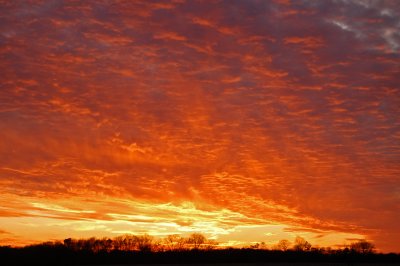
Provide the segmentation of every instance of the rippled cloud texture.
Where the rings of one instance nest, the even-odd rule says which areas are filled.
[[[400,175],[399,133],[400,101],[400,4],[396,1],[281,1],[0,1],[0,244],[19,244],[66,237],[111,236],[126,233],[148,233],[160,236],[176,233],[202,232],[218,241],[232,244],[262,241],[271,244],[283,238],[292,239],[297,235],[305,236],[314,245],[342,245],[355,238],[365,238],[374,241],[382,251],[399,251]]]

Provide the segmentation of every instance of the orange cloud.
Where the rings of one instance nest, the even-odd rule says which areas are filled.
[[[341,245],[352,238],[369,238],[383,251],[399,251],[397,214],[400,208],[398,194],[399,85],[398,70],[399,41],[396,34],[400,18],[397,6],[391,3],[337,2],[306,3],[245,1],[232,3],[216,2],[212,4],[190,1],[175,1],[170,3],[144,2],[57,4],[33,3],[28,7],[15,2],[0,4],[2,12],[0,42],[1,68],[0,117],[0,228],[8,232],[0,234],[0,244],[22,244],[68,237],[106,236],[125,233],[180,234],[201,231],[226,245],[265,241],[271,244],[282,238],[293,238],[298,234],[319,245]]]
[[[178,33],[170,32],[165,32],[163,33],[157,34],[153,37],[156,39],[167,39],[177,41],[185,41],[187,40],[186,37],[176,34]]]

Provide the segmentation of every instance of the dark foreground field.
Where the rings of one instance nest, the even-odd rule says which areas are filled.
[[[15,265],[45,265],[78,266],[88,265],[97,266],[146,266],[179,266],[183,265],[204,266],[288,266],[296,265],[335,266],[353,266],[357,265],[368,266],[400,265],[400,255],[393,253],[389,254],[369,253],[365,254],[342,250],[328,253],[319,251],[285,251],[242,249],[200,250],[173,251],[161,252],[122,251],[98,252],[94,252],[86,250],[72,250],[64,246],[35,246],[20,248],[14,248],[6,247],[0,248],[0,263],[2,266]]]
[[[388,266],[399,265],[397,264],[373,263],[354,263],[350,264],[346,263],[298,263],[292,262],[294,263],[233,263],[201,264],[189,264],[195,266]],[[90,265],[93,266],[148,266],[148,264],[136,265],[138,264],[110,264],[108,265]],[[188,264],[153,264],[150,266],[184,266]],[[82,265],[73,265],[76,266],[84,266]]]
[[[183,264],[185,263],[179,264],[151,264],[151,266],[183,266],[187,265],[196,266],[387,266],[400,265],[400,264],[386,263],[298,263],[294,262],[290,263],[280,263],[275,263],[219,263],[197,264]],[[104,265],[100,264],[98,265],[90,265],[93,266],[150,266],[147,264],[112,264]],[[82,265],[73,265],[76,266],[84,266]]]

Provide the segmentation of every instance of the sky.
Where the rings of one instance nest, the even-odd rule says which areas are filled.
[[[159,237],[174,234],[188,235],[197,231],[224,245],[245,245],[262,241],[270,246],[282,239],[292,240],[297,236],[304,237],[315,246],[340,246],[359,239],[373,241],[381,252],[400,252],[400,77],[400,6],[398,1],[351,0],[323,1],[196,1],[48,1],[0,1],[0,245],[20,245],[56,239],[147,233]]]

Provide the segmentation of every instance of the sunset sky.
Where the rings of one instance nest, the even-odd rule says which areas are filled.
[[[358,239],[372,240],[381,252],[400,251],[400,1],[347,0],[327,1],[195,1],[7,1],[1,0],[0,8],[0,245],[22,245],[41,241],[98,236],[112,237],[123,234],[149,234],[160,237],[172,234],[188,235],[194,232],[200,232],[224,245],[245,245],[263,241],[268,245],[302,236],[314,245],[337,247]]]

